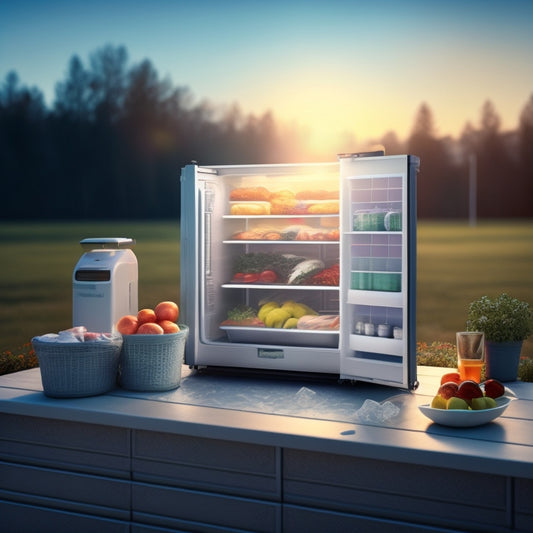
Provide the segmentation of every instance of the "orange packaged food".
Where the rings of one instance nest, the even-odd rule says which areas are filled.
[[[316,203],[309,205],[307,209],[307,213],[312,214],[335,214],[339,213],[339,201],[331,201],[329,202],[324,202]]]
[[[333,200],[339,198],[339,191],[317,190],[307,190],[296,193],[296,198],[300,200]]]
[[[259,201],[255,202],[236,202],[231,204],[230,209],[230,215],[266,215],[271,214],[270,203],[266,202]]]
[[[264,187],[260,186],[258,187],[253,187],[239,188],[233,189],[230,193],[230,201],[269,201],[271,196],[271,192]]]

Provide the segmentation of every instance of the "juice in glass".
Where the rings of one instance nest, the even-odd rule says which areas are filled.
[[[484,361],[484,332],[457,332],[456,336],[457,344],[458,368],[461,380],[472,380],[478,383],[481,383],[481,371]]]
[[[482,382],[481,381],[481,372],[483,365],[483,360],[465,359],[459,359],[458,362],[458,368],[461,380],[472,380],[478,383]]]

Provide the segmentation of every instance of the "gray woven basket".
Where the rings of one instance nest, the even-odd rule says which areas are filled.
[[[125,389],[144,392],[173,390],[178,387],[181,381],[181,373],[185,344],[188,334],[188,327],[180,324],[180,331],[176,333],[158,335],[144,334],[123,335],[123,343],[120,360],[119,371],[119,385]]]
[[[63,343],[55,342],[44,342],[34,338],[32,344],[38,358],[43,388],[45,395],[58,398],[68,398],[92,396],[106,393],[116,387],[119,358],[122,341],[119,337],[109,342],[100,341]]]

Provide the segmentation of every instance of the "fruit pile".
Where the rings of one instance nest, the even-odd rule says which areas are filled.
[[[505,388],[502,383],[494,379],[489,379],[481,385],[471,380],[467,380],[461,381],[459,373],[449,373],[442,376],[440,386],[436,395],[431,402],[431,407],[441,409],[480,410],[493,408],[497,406],[495,399],[503,396],[505,392]]]
[[[291,329],[297,327],[298,319],[305,315],[318,315],[317,311],[302,303],[298,303],[292,300],[287,300],[280,305],[277,301],[268,301],[261,306],[258,312],[258,318],[263,321],[266,327],[271,328],[278,328]]]
[[[124,315],[117,321],[116,328],[118,332],[124,335],[141,334],[163,334],[176,333],[180,331],[177,321],[179,314],[179,307],[175,302],[169,301],[164,301],[157,304],[155,308],[145,308],[138,311],[137,315]]]

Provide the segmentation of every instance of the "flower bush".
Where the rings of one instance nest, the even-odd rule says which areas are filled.
[[[417,342],[417,365],[424,366],[432,366],[452,368],[457,368],[457,356],[456,347],[453,343],[439,342],[434,342],[430,344],[423,342]]]
[[[36,367],[38,366],[38,359],[30,341],[21,346],[14,352],[10,350],[4,350],[0,355],[0,375],[7,374]]]
[[[533,382],[533,358],[525,357],[520,360],[518,371],[518,375],[519,379],[525,382]]]

